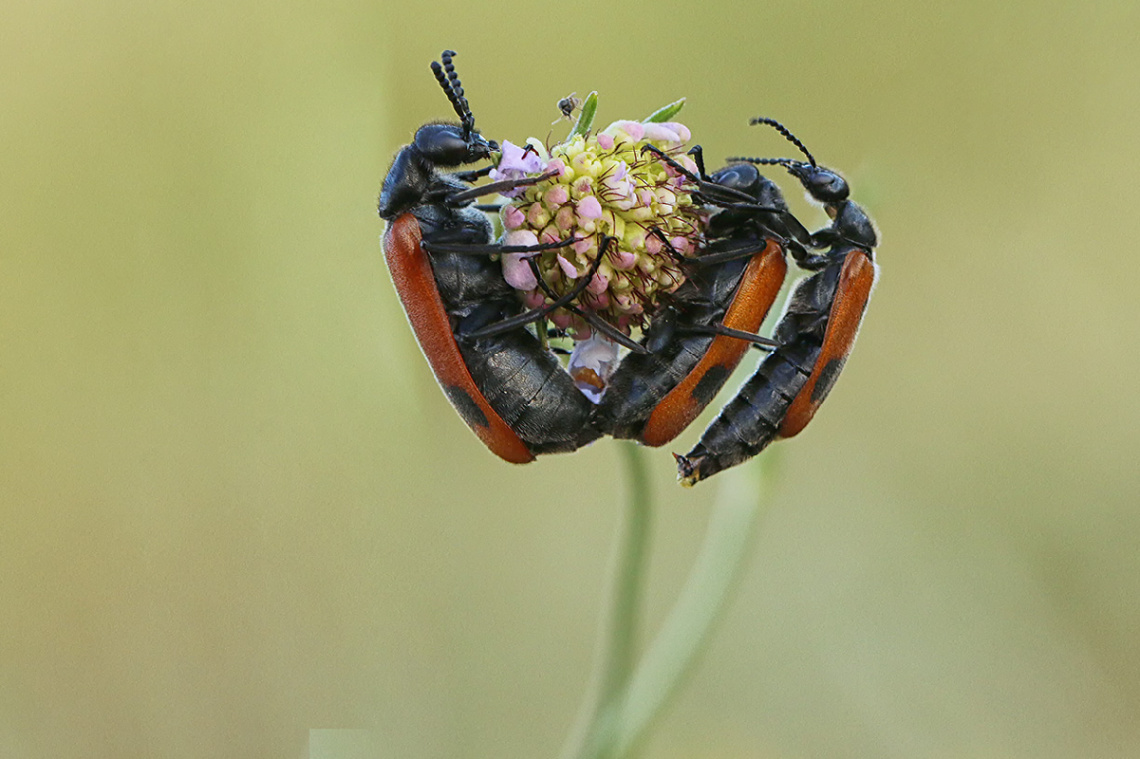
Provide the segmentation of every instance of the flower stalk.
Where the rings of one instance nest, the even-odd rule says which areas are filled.
[[[778,465],[777,459],[770,453],[725,475],[712,512],[702,548],[679,596],[657,635],[628,683],[614,737],[612,758],[629,757],[692,670],[741,575],[763,511],[770,497],[770,485]]]
[[[627,500],[611,563],[613,569],[610,593],[600,631],[593,681],[581,714],[578,727],[563,751],[563,759],[600,759],[612,756],[622,704],[635,661],[647,554],[651,531],[652,493],[643,450],[636,443],[620,441],[628,483]]]
[[[562,753],[562,759],[629,759],[684,681],[706,644],[745,563],[777,464],[771,453],[724,476],[700,553],[671,612],[639,662],[634,667],[636,641],[652,512],[648,481],[639,446],[623,443],[630,491],[624,518],[624,529],[618,538],[610,600],[601,635],[591,693],[585,705],[576,730]]]

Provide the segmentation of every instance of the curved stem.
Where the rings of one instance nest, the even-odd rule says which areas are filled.
[[[709,633],[740,573],[757,524],[762,504],[767,500],[764,486],[774,468],[770,452],[757,462],[724,475],[702,549],[679,597],[629,683],[616,725],[614,758],[627,756],[673,695],[703,649]]]
[[[651,527],[651,492],[643,454],[639,444],[622,442],[621,447],[629,484],[625,511],[611,562],[613,582],[605,615],[602,622],[597,656],[590,689],[579,718],[578,725],[562,753],[563,759],[597,759],[612,756],[619,725],[620,708],[633,666],[637,640],[645,562]]]
[[[649,480],[641,445],[626,442],[622,447],[629,477],[629,488],[623,549],[619,553],[616,579],[611,608],[610,663],[605,692],[608,701],[613,701],[625,690],[633,665],[637,640],[637,630],[640,617],[642,589],[651,522],[651,494]]]

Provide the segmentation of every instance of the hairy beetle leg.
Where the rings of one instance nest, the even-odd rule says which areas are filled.
[[[593,263],[590,270],[567,293],[555,299],[552,303],[494,323],[470,333],[465,336],[474,339],[488,337],[515,329],[525,325],[542,319],[557,309],[568,305],[584,291],[600,266],[602,258],[600,255]]]
[[[594,329],[613,341],[635,353],[648,354],[649,350],[594,313],[582,309],[573,305],[567,305],[566,308],[579,316]],[[604,236],[599,254],[587,275],[583,275],[582,280],[588,285],[599,266],[604,254],[608,250],[610,242],[617,239],[609,236]],[[548,297],[557,298],[557,294],[553,291],[542,276],[535,261],[532,257],[528,262],[538,285]]]
[[[445,253],[471,255],[491,255],[503,253],[517,253],[538,252],[565,247],[577,242],[580,238],[567,238],[547,243],[541,243],[533,245],[504,245],[496,243],[484,244],[450,243],[438,243],[425,240],[421,244],[424,249],[432,253]]]
[[[482,196],[500,193],[504,191],[532,185],[558,175],[556,171],[552,171],[533,177],[527,177],[516,179],[503,180],[476,187],[469,190],[448,195],[442,201],[448,205],[455,206],[464,204]]]

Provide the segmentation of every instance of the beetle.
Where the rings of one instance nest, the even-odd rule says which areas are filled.
[[[525,313],[516,293],[503,278],[501,265],[490,256],[495,253],[524,252],[570,244],[573,239],[529,247],[496,245],[492,241],[492,226],[487,216],[470,205],[476,198],[538,181],[534,178],[503,181],[469,187],[492,168],[447,173],[439,170],[473,164],[490,158],[499,145],[480,136],[452,60],[454,51],[444,51],[431,68],[461,123],[430,123],[418,128],[412,142],[398,152],[384,181],[378,205],[379,216],[388,223],[382,240],[386,262],[411,326],[442,390],[464,421],[491,451],[510,463],[528,463],[538,454],[572,451],[600,436],[588,424],[592,403],[579,391],[556,357],[525,327],[581,294],[572,290],[560,301]]]
[[[619,364],[592,419],[597,429],[618,438],[633,438],[648,446],[663,446],[687,427],[709,403],[743,357],[778,294],[787,270],[782,243],[776,235],[750,218],[724,218],[726,212],[712,218],[707,235],[710,241],[695,257],[678,256],[687,279],[653,315],[640,343],[648,350],[646,354],[629,353]],[[747,192],[759,202],[781,208],[783,201],[775,185],[761,176],[755,168],[746,164],[717,171],[709,181]],[[672,248],[661,235],[662,245]]]
[[[833,223],[810,236],[810,248],[827,250],[818,253],[792,248],[798,267],[815,272],[797,285],[772,336],[778,345],[760,364],[757,370],[705,431],[697,445],[685,455],[676,455],[679,479],[686,487],[754,457],[775,440],[792,437],[806,427],[834,385],[853,346],[879,271],[873,255],[878,239],[873,224],[863,209],[849,199],[849,185],[838,173],[818,165],[808,149],[785,128],[770,119],[753,119],[752,123],[774,126],[800,149],[809,160],[735,158],[756,165],[781,165],[797,178],[814,200],[822,203]]]
[[[648,355],[627,355],[610,380],[609,388],[594,415],[594,425],[617,438],[633,438],[648,446],[663,446],[687,428],[716,395],[751,345],[771,349],[775,344],[756,335],[778,295],[787,272],[785,249],[803,250],[811,236],[791,214],[778,187],[748,162],[732,163],[709,176],[705,174],[702,148],[696,145],[691,151],[698,168],[695,174],[652,145],[645,148],[697,186],[694,193],[706,206],[722,209],[711,217],[706,233],[707,243],[696,257],[678,256],[661,233],[658,238],[678,259],[686,272],[686,281],[655,314],[643,338]]]

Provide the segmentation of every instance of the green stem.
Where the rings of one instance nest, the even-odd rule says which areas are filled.
[[[648,474],[641,446],[635,443],[623,443],[622,448],[629,478],[629,488],[624,539],[620,542],[625,547],[619,554],[617,572],[611,609],[610,654],[609,674],[605,679],[604,693],[607,701],[614,702],[624,691],[633,667],[641,603],[641,593],[651,525],[651,493]]]
[[[561,755],[566,759],[601,759],[612,755],[619,726],[620,705],[633,667],[640,611],[642,584],[651,524],[651,489],[641,447],[634,443],[620,443],[630,485],[620,533],[615,543],[615,554],[612,558],[613,580],[606,612],[602,623],[598,652],[590,691],[580,716],[578,726]]]
[[[626,757],[674,694],[700,653],[729,593],[740,573],[757,524],[762,504],[767,500],[764,486],[774,468],[770,451],[760,461],[722,475],[721,487],[700,554],[672,610],[630,681],[616,726],[614,757]]]

